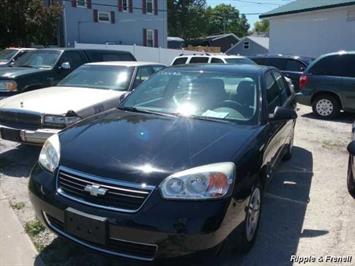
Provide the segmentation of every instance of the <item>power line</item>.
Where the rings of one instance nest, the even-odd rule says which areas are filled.
[[[280,6],[284,4],[285,3],[278,3],[264,2],[260,2],[245,0],[232,0],[234,1],[244,3],[254,4],[261,5],[267,5]]]

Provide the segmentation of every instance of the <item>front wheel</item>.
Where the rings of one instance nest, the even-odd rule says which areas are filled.
[[[246,216],[244,221],[233,231],[225,242],[223,246],[223,251],[230,250],[235,250],[239,253],[245,254],[249,252],[255,243],[256,237],[258,231],[261,213],[262,201],[262,187],[260,183],[257,183],[253,188],[250,196],[246,210]]]
[[[313,112],[319,117],[325,119],[332,119],[339,115],[341,107],[339,101],[333,96],[324,94],[319,96],[313,101],[312,106]]]
[[[347,187],[349,192],[351,196],[355,199],[355,186],[354,173],[352,171],[353,158],[352,155],[349,159],[348,171],[347,180]]]

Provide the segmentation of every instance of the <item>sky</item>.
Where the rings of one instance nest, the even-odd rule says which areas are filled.
[[[220,4],[230,4],[234,6],[242,13],[246,14],[246,16],[251,27],[252,29],[254,25],[254,24],[259,18],[258,19],[259,14],[261,14],[279,7],[293,1],[294,0],[222,0],[224,1],[218,0],[207,0],[207,4],[213,6]]]

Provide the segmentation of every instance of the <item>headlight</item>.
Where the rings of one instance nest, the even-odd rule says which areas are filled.
[[[228,192],[235,179],[235,164],[232,162],[226,162],[222,163],[218,163],[201,166],[182,171],[174,174],[168,177],[161,183],[160,188],[163,198],[170,199],[183,199],[192,200],[215,199],[224,197]]]
[[[64,128],[81,120],[81,118],[76,116],[68,116],[70,117],[65,116],[47,115],[45,115],[44,118],[44,126],[60,128]]]
[[[55,134],[48,138],[44,144],[40,153],[39,160],[40,165],[42,166],[49,171],[52,172],[58,167],[60,158],[60,145],[59,138],[57,134]]]
[[[0,90],[5,90],[11,92],[16,92],[17,90],[17,85],[16,81],[8,80],[10,81],[0,81]]]

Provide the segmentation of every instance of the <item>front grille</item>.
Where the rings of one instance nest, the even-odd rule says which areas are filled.
[[[128,241],[108,237],[106,245],[102,245],[77,238],[67,234],[64,227],[64,223],[53,217],[45,213],[44,212],[44,217],[49,227],[50,227],[59,234],[63,235],[90,248],[91,248],[114,255],[150,261],[153,260],[157,252],[158,246],[151,244],[140,243]]]
[[[123,183],[115,181],[109,181],[109,179],[87,175],[86,174],[61,167],[58,173],[57,186],[57,190],[59,194],[77,201],[81,203],[106,209],[129,212],[135,212],[139,210],[146,200],[152,191],[153,187],[147,187],[137,188],[139,185],[128,183]],[[86,188],[90,187],[94,186],[105,191],[104,195],[92,195]]]
[[[34,126],[41,126],[42,120],[42,119],[41,115],[37,113],[29,112],[18,110],[17,110],[4,109],[0,110],[0,122],[3,123],[11,123],[24,124]]]

